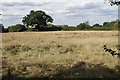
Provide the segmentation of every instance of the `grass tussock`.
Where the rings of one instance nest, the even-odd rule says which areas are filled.
[[[10,53],[11,54],[16,55],[20,52],[26,52],[27,50],[27,52],[32,49],[33,48],[31,48],[28,46],[16,45],[8,45],[10,46],[6,46],[3,50]]]

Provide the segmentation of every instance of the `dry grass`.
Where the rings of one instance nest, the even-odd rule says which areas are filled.
[[[108,48],[112,48],[113,50],[117,50],[116,46],[118,43],[118,32],[116,31],[59,31],[57,32],[31,32],[11,33],[4,33],[2,34],[3,38],[3,49],[2,47],[3,55],[3,76],[7,76],[9,75],[18,77],[23,78],[33,77],[37,78],[46,77],[58,77],[79,78],[94,78],[113,77],[119,77],[120,73],[114,68],[118,65],[118,60],[117,56],[113,57],[108,53],[105,53],[102,46],[106,44]],[[10,74],[7,73],[10,72]]]

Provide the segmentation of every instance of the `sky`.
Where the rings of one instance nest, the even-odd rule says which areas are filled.
[[[23,24],[22,22],[22,18],[26,15],[32,10],[41,10],[46,12],[46,14],[50,15],[54,19],[53,24],[58,25],[66,25],[66,24],[71,26],[75,26],[83,22],[88,21],[89,21],[89,24],[92,25],[97,23],[99,24],[103,24],[103,22],[108,21],[112,21],[118,19],[118,7],[116,6],[110,6],[109,3],[104,3],[104,0],[94,0],[96,1],[90,0],[2,0],[0,3],[1,4],[0,7],[0,13],[2,13],[2,17],[0,15],[0,18],[2,18],[2,23],[3,23],[5,27],[6,27],[17,24]]]

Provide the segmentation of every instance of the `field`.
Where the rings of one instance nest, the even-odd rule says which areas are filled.
[[[108,53],[103,50],[103,45],[107,45],[107,47],[117,51],[117,47],[116,46],[118,43],[118,32],[116,31],[59,31],[53,32],[55,31],[51,32],[35,32],[7,33],[3,33],[2,36],[2,61],[3,67],[2,71],[3,73],[3,77],[10,77],[31,78],[41,78],[45,77],[54,78],[100,78],[113,77],[117,78],[120,76],[120,72],[118,70],[118,57],[116,56],[112,56]]]

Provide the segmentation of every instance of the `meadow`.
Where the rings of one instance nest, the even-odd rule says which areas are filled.
[[[108,53],[104,51],[103,46],[107,44],[107,47],[117,51],[117,47],[116,46],[118,43],[118,31],[52,31],[50,32],[26,32],[2,33],[2,69],[3,77],[9,77],[30,78],[46,78],[44,77],[53,78],[111,78],[109,77],[119,78],[120,74],[118,70],[118,65],[119,65],[117,56],[112,56]]]

